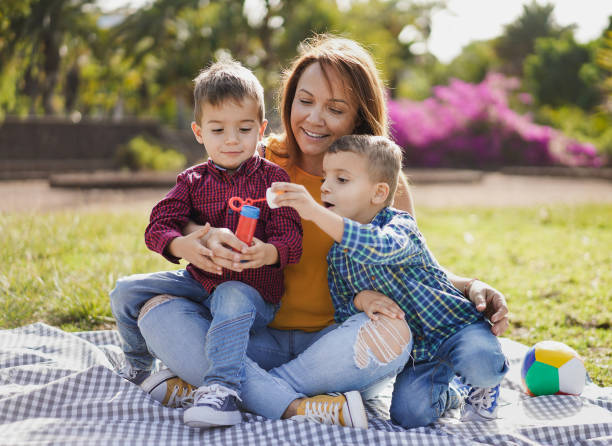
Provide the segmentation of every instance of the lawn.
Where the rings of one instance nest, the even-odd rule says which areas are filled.
[[[446,210],[418,208],[418,220],[431,248],[441,263],[456,273],[481,278],[504,292],[511,308],[511,326],[506,336],[529,345],[547,339],[562,341],[573,347],[585,358],[588,370],[595,383],[612,387],[612,205],[555,206],[533,208],[466,208]],[[64,211],[42,214],[0,214],[0,251],[3,257],[0,266],[0,328],[12,328],[40,320],[67,330],[86,330],[114,327],[107,295],[118,277],[127,274],[177,268],[144,247],[143,233],[148,217],[145,213],[100,213]]]

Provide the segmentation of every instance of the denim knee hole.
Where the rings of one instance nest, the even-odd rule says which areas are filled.
[[[384,316],[376,321],[369,319],[360,327],[354,347],[354,356],[357,367],[361,369],[367,367],[370,361],[370,355],[380,364],[386,364],[392,361],[402,354],[409,345],[411,338],[411,333],[407,323],[403,320],[396,320]]]

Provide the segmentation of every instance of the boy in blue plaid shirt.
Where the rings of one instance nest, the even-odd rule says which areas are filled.
[[[294,207],[303,219],[311,220],[336,241],[328,253],[328,279],[337,322],[341,323],[361,310],[375,321],[382,315],[393,318],[405,318],[412,332],[414,364],[408,364],[396,378],[391,407],[391,419],[406,428],[426,425],[437,420],[447,409],[457,407],[465,396],[467,403],[463,412],[464,419],[495,419],[500,384],[508,368],[498,340],[490,331],[488,323],[461,291],[452,285],[445,272],[428,249],[413,217],[408,213],[391,207],[401,167],[402,150],[389,139],[379,136],[347,135],[334,142],[325,155],[323,165],[325,179],[321,188],[322,206],[313,199],[303,186],[289,183],[274,183],[272,190],[280,193],[275,198],[276,205]],[[373,290],[379,293],[364,293],[355,298],[361,290]],[[356,348],[357,367],[359,353]]]

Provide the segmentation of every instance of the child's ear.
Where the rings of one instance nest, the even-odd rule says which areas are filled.
[[[387,200],[390,190],[390,188],[388,184],[384,182],[375,183],[372,199],[371,198],[372,204],[377,205],[383,204]]]
[[[191,124],[191,128],[198,143],[203,144],[202,131],[200,126],[194,121]]]
[[[264,119],[261,124],[258,134],[259,140],[263,139],[263,138],[268,122],[266,119]]]

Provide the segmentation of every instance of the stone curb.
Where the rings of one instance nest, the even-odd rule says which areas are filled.
[[[51,187],[62,188],[105,189],[148,188],[170,188],[175,184],[177,172],[136,172],[114,171],[99,171],[91,173],[76,173],[54,174],[49,176],[49,183]],[[564,177],[578,179],[601,179],[612,180],[612,168],[525,167],[507,167],[497,171],[503,174],[519,176],[545,176]],[[443,169],[405,169],[404,171],[411,184],[477,183],[481,181],[487,172],[475,170]]]

